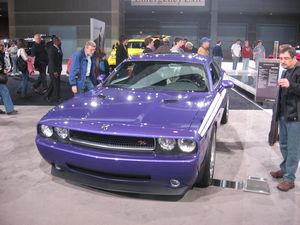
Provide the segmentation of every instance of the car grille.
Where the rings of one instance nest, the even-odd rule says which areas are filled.
[[[70,131],[70,142],[76,144],[107,150],[124,151],[151,151],[155,150],[155,139],[153,138],[136,137],[122,136],[107,135],[76,131]]]

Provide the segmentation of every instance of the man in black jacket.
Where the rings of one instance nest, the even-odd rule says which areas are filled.
[[[44,93],[48,90],[47,89],[46,68],[48,63],[48,56],[45,47],[41,42],[41,37],[38,33],[34,36],[34,40],[35,42],[32,47],[31,51],[31,55],[35,57],[35,66],[36,68],[39,72],[39,76],[36,82],[33,86],[34,91],[37,93],[39,91],[37,90],[40,85],[42,85],[43,88],[42,93]]]
[[[62,69],[62,62],[63,54],[60,47],[61,42],[59,38],[58,37],[54,37],[52,41],[53,41],[53,45],[49,47],[48,52],[48,57],[49,61],[48,66],[48,72],[50,76],[51,82],[45,97],[46,101],[57,102],[61,101],[60,100],[60,77]]]
[[[221,48],[222,42],[220,41],[218,41],[215,46],[214,46],[212,50],[212,54],[213,58],[219,66],[221,69],[221,66],[223,58],[223,54],[222,47]]]
[[[128,54],[126,44],[127,46],[128,41],[128,38],[123,35],[122,35],[119,40],[119,44],[116,49],[116,66],[117,66],[124,60],[128,58]]]
[[[280,132],[279,136],[280,148],[283,157],[283,161],[280,165],[280,170],[276,171],[271,171],[270,173],[273,178],[283,178],[283,181],[278,184],[277,188],[282,191],[287,191],[294,188],[295,175],[297,170],[300,157],[300,140],[299,136],[300,132],[300,66],[296,59],[296,53],[294,48],[289,45],[282,45],[280,48],[280,64],[286,70],[278,81],[280,87],[276,112],[276,117],[279,121],[280,127]]]
[[[151,37],[147,37],[146,39],[145,37],[145,43],[146,47],[143,52],[144,53],[152,53],[154,48],[154,42],[152,38]]]

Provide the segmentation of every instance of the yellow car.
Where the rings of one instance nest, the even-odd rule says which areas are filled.
[[[146,47],[144,42],[145,38],[137,38],[133,39],[129,39],[128,41],[127,48],[128,55],[129,57],[133,55],[139,55],[143,52]],[[108,63],[110,67],[115,67],[116,65],[116,47],[118,43],[114,44],[110,55],[108,59]],[[169,40],[170,36],[168,35],[152,35],[154,36],[150,36],[155,40],[156,39],[163,39],[163,41]]]
[[[144,40],[146,39],[142,38],[139,38],[137,39],[132,39],[128,40],[127,48],[128,54],[129,57],[133,55],[140,55],[144,50],[146,48]]]
[[[139,38],[137,39],[130,39],[128,40],[127,49],[128,55],[129,57],[133,55],[138,55],[142,53],[145,48],[146,47],[144,42],[144,38]],[[117,42],[113,47],[110,55],[108,59],[108,63],[110,67],[115,67],[116,65],[116,50]]]

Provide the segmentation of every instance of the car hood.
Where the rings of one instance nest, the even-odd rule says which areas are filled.
[[[104,124],[110,126],[110,132],[128,131],[132,132],[132,127],[136,131],[139,129],[151,129],[155,134],[155,130],[172,130],[172,135],[174,135],[174,130],[179,131],[184,131],[193,132],[191,125],[196,115],[198,119],[203,117],[211,101],[211,96],[207,93],[169,92],[138,90],[115,88],[97,88],[97,89],[75,97],[65,102],[51,110],[42,118],[41,122],[51,121],[61,125],[67,128],[70,126],[73,128],[81,124],[80,129],[84,127],[88,130],[91,130],[93,126],[97,126],[97,131]],[[198,122],[195,127],[199,126]]]

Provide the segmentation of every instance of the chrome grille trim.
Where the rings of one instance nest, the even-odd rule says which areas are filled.
[[[69,139],[71,143],[75,143],[77,144],[86,146],[91,147],[107,150],[111,150],[128,151],[153,151],[155,150],[156,142],[154,138],[154,146],[152,147],[144,147],[130,146],[118,145],[104,144],[82,140],[76,138],[70,137]]]

